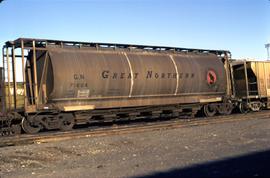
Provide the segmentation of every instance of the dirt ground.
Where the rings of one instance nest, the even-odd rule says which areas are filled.
[[[270,119],[255,119],[216,124],[190,127],[175,129],[171,129],[141,133],[126,134],[110,136],[94,137],[38,144],[0,148],[0,178],[11,177],[70,177],[74,178],[87,177],[247,177],[270,177]]]

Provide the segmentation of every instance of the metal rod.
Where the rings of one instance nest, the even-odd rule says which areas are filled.
[[[249,97],[249,91],[248,82],[247,69],[247,65],[245,60],[244,65],[245,78],[246,82],[246,88],[247,100]]]
[[[232,94],[234,98],[236,94],[235,86],[235,82],[234,75],[233,65],[229,64],[231,77],[230,76],[232,87]]]
[[[23,57],[20,55],[16,55],[15,53],[15,57],[18,58]],[[9,55],[9,57],[12,57],[12,55]]]
[[[47,49],[45,48],[36,47],[36,48],[34,49],[39,50],[47,51]],[[25,49],[32,50],[34,48],[32,47],[28,47],[24,46]]]
[[[34,72],[33,70],[34,78],[34,93],[36,108],[38,105],[38,91],[37,78],[37,74],[36,59],[36,54],[35,41],[33,40],[32,44],[33,42],[33,68]]]
[[[31,105],[35,104],[34,103],[33,96],[33,87],[32,78],[30,64],[29,65],[30,61],[27,60],[26,62],[28,78],[30,93]]]
[[[8,99],[9,105],[8,103],[9,108],[8,108],[10,111],[11,107],[11,100],[10,85],[10,69],[9,54],[9,50],[7,46],[6,51],[7,64],[7,68],[8,82]]]
[[[262,66],[263,64],[264,72],[263,70],[264,74],[264,78],[266,81],[270,81],[266,78],[268,78],[266,71],[266,67],[267,63],[263,63]],[[265,94],[267,97],[267,91],[269,83],[270,82],[265,82],[266,85],[264,86],[265,88],[266,93]],[[259,82],[260,82],[260,81],[259,80]]]
[[[1,98],[2,108],[2,112],[6,112],[6,100],[5,96],[6,97],[5,82],[5,61],[4,48],[6,47],[3,47],[2,50],[2,56],[3,68],[1,82],[2,94]]]
[[[12,64],[13,80],[13,95],[14,103],[13,101],[14,105],[14,109],[18,108],[17,107],[17,89],[16,74],[16,64],[15,51],[15,47],[13,44],[12,49]]]
[[[25,41],[21,40],[21,51],[22,63],[22,67],[23,81],[24,95],[24,108],[28,107],[27,106],[27,97],[26,86],[25,67],[24,52],[24,42]]]
[[[233,77],[230,72],[230,65],[229,63],[230,53],[228,53],[226,52],[224,57],[225,61],[224,63],[226,71],[227,85],[227,96],[229,96],[233,94],[233,89],[231,85],[230,85],[232,82]]]
[[[256,76],[257,85],[256,85],[259,97],[261,97],[261,93],[262,95],[261,90],[261,85],[259,77],[260,76],[260,72],[263,72],[259,70],[260,65],[259,64],[258,62],[253,63],[255,64]]]

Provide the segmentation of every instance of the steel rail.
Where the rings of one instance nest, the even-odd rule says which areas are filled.
[[[26,134],[13,136],[3,137],[0,142],[0,147],[33,144],[37,144],[51,142],[62,141],[66,140],[84,138],[102,136],[116,135],[132,133],[136,133],[154,131],[161,130],[182,128],[189,127],[223,123],[241,121],[247,120],[262,119],[270,119],[270,111],[263,111],[261,112],[245,114],[236,114],[225,116],[218,116],[207,118],[178,119],[159,121],[161,122],[138,122],[134,124],[118,125],[113,125],[109,127],[97,127],[95,128],[91,127],[69,131],[63,132],[48,132],[31,135],[32,134]]]

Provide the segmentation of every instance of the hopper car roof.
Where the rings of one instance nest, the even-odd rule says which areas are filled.
[[[239,60],[234,59],[230,61],[232,63],[230,64],[234,66],[237,65],[247,63],[270,63],[270,61],[260,61],[256,60],[258,61],[254,60],[247,60],[243,59]]]
[[[100,49],[118,49],[143,50],[147,51],[168,52],[187,52],[208,53],[212,53],[221,56],[227,54],[230,56],[230,51],[226,50],[213,50],[205,49],[183,48],[176,47],[160,46],[142,45],[126,44],[108,43],[90,42],[86,42],[70,41],[54,40],[46,39],[24,38],[19,38],[13,41],[7,41],[5,44],[6,47],[10,47],[14,45],[16,47],[21,47],[21,42],[23,39],[24,45],[24,47],[32,47],[32,41],[35,41],[36,45],[36,47],[42,48],[46,48],[47,45],[51,45],[67,47],[90,47]]]

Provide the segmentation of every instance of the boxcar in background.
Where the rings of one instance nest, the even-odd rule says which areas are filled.
[[[231,64],[233,75],[234,90],[235,96],[239,101],[239,107],[242,112],[247,112],[248,110],[257,111],[263,108],[270,108],[270,62],[266,61],[248,61],[242,60],[240,61],[232,61]]]

